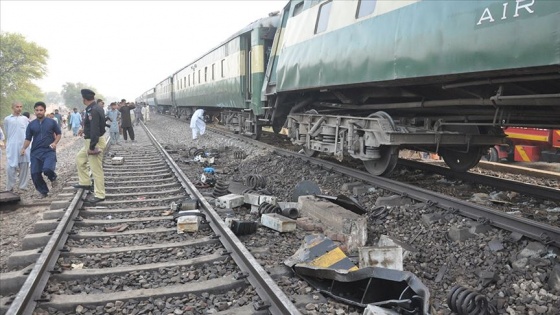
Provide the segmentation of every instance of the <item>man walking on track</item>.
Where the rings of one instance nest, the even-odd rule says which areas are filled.
[[[74,186],[76,188],[91,189],[91,183],[89,176],[88,162],[94,181],[94,196],[90,196],[86,201],[93,204],[105,200],[105,189],[103,167],[102,165],[103,155],[106,145],[106,140],[104,136],[105,130],[105,115],[103,110],[96,102],[94,98],[95,93],[88,89],[82,89],[81,93],[84,105],[86,105],[83,134],[85,139],[84,146],[78,153],[76,157],[77,171],[78,169],[79,184]]]
[[[31,161],[31,177],[36,189],[40,194],[39,199],[47,197],[49,190],[47,185],[42,175],[43,172],[51,182],[51,187],[55,187],[57,176],[55,172],[56,166],[56,147],[61,138],[61,131],[57,123],[52,119],[45,116],[46,106],[44,102],[38,102],[34,104],[35,114],[37,119],[31,121],[27,127],[25,141],[19,155],[25,155],[27,149],[33,140],[30,157]]]

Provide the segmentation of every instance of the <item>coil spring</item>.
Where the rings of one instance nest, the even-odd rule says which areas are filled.
[[[282,210],[279,207],[266,202],[264,202],[260,204],[258,210],[260,215],[267,213],[274,213],[281,214]]]
[[[497,314],[497,310],[495,306],[490,304],[488,300],[484,295],[459,285],[455,285],[448,293],[447,304],[452,311],[460,315],[493,315]]]
[[[248,175],[245,181],[245,184],[249,187],[254,188],[252,189],[265,188],[266,186],[266,178],[260,175]]]
[[[244,159],[245,157],[245,155],[243,151],[234,151],[233,154],[234,158],[237,159]]]
[[[214,188],[212,194],[213,197],[216,198],[229,194],[229,183],[219,180],[215,182]]]

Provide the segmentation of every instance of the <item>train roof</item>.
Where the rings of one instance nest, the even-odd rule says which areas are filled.
[[[274,12],[270,13],[268,17],[261,18],[251,23],[245,27],[233,34],[225,40],[218,45],[209,50],[186,65],[173,73],[172,76],[198,61],[208,54],[222,46],[227,43],[233,39],[253,30],[253,29],[265,27],[277,27],[279,23],[280,19],[280,14],[279,10]]]

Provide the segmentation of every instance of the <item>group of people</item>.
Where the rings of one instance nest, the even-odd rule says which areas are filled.
[[[16,185],[19,170],[19,190],[26,190],[30,169],[32,182],[39,193],[38,199],[48,197],[49,188],[43,175],[50,181],[52,188],[57,186],[56,161],[56,149],[62,135],[62,129],[64,122],[57,109],[53,114],[46,115],[47,108],[45,102],[37,102],[34,106],[35,119],[30,121],[22,112],[22,102],[13,102],[12,107],[12,114],[4,118],[4,125],[5,135],[0,128],[0,146],[4,147],[4,140],[6,140],[7,170],[6,190],[12,191]],[[87,107],[80,113],[76,107],[67,117],[68,128],[72,130],[74,136],[84,136],[84,147],[77,153],[76,160],[79,182],[74,188],[92,190],[93,194],[85,200],[93,204],[105,200],[105,187],[102,161],[107,142],[104,135],[108,127],[112,144],[119,144],[119,137],[121,133],[126,142],[130,136],[131,141],[135,143],[134,125],[144,120],[149,111],[141,104],[128,103],[123,98],[120,103],[114,102],[110,104],[108,110],[104,111],[104,102],[100,99],[96,101],[94,92],[88,89],[81,89],[82,103]],[[192,115],[190,125],[194,140],[205,133],[204,109],[198,109]],[[131,112],[136,117],[134,124]]]
[[[39,194],[38,199],[48,197],[49,188],[43,175],[51,182],[51,189],[57,186],[56,161],[56,149],[62,135],[61,127],[62,118],[56,116],[57,112],[52,115],[46,115],[47,105],[43,102],[34,103],[34,112],[37,119],[31,120],[22,114],[22,102],[13,102],[12,107],[12,114],[4,118],[4,126],[5,134],[0,128],[0,146],[6,147],[7,163],[7,176],[6,189],[12,192],[17,182],[17,174],[19,170],[19,190],[27,190],[28,171],[31,170],[31,178],[35,187]],[[82,89],[81,93],[83,102],[86,107],[83,117],[74,109],[69,122],[75,134],[84,136],[84,147],[78,152],[76,159],[79,181],[75,188],[89,188],[92,186],[89,173],[91,168],[94,185],[94,194],[85,200],[90,203],[96,203],[105,199],[104,176],[102,166],[102,153],[106,146],[106,141],[104,136],[106,116],[102,108],[94,99],[95,93],[88,89]]]
[[[56,148],[61,136],[61,130],[59,124],[53,119],[46,116],[46,105],[43,101],[35,103],[34,108],[36,119],[32,120],[22,114],[22,110],[23,106],[21,102],[14,102],[12,105],[12,114],[8,116],[4,119],[5,136],[0,129],[0,140],[6,137],[7,173],[6,189],[12,192],[16,184],[17,174],[19,170],[19,190],[27,190],[28,175],[29,169],[31,172],[31,178],[35,187],[40,194],[38,198],[44,198],[48,195],[49,189],[44,179],[43,173],[51,183],[51,187],[55,187],[57,178],[55,171],[56,167]],[[30,143],[34,143],[33,144],[29,150]]]

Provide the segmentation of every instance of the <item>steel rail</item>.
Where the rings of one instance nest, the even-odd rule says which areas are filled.
[[[74,224],[74,220],[77,216],[79,211],[75,211],[80,208],[82,204],[83,189],[78,189],[75,195],[60,221],[60,223],[54,231],[47,244],[42,251],[38,259],[23,285],[12,302],[6,314],[9,315],[28,315],[32,314],[43,291],[46,285],[51,272],[68,237],[68,233],[72,228]]]
[[[297,314],[301,314],[291,301],[262,267],[253,256],[225,224],[218,214],[202,195],[165,150],[146,126],[141,123],[151,141],[158,149],[187,192],[194,198],[199,200],[202,208],[210,218],[208,221],[213,231],[217,233],[222,243],[236,263],[244,273],[241,277],[246,277],[251,285],[254,286],[258,294],[265,304],[258,307],[267,308],[273,315]]]
[[[408,197],[437,206],[448,211],[461,214],[463,216],[478,220],[509,231],[519,233],[529,238],[560,247],[560,228],[531,220],[511,215],[482,206],[404,183],[382,177],[374,176],[368,173],[316,158],[308,157],[299,153],[271,146],[261,142],[213,128],[207,128],[207,130],[226,136],[259,146],[262,148],[271,149],[275,153],[282,156],[296,157],[325,169],[337,172],[367,182],[372,185],[392,192],[401,195],[403,198]]]
[[[560,190],[549,187],[537,186],[517,181],[488,176],[474,173],[466,172],[461,173],[455,172],[448,168],[427,163],[403,159],[399,159],[398,164],[404,166],[428,171],[461,180],[477,183],[494,187],[499,189],[515,191],[542,199],[549,200],[555,200],[560,201]]]

